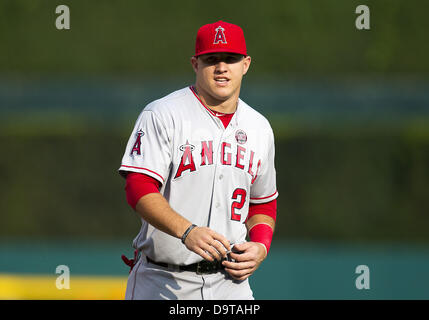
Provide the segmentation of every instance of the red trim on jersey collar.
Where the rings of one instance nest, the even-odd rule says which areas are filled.
[[[226,129],[229,124],[231,120],[234,115],[234,113],[230,114],[221,113],[220,115],[219,112],[216,116],[221,120]]]
[[[214,116],[216,116],[215,112],[214,112],[204,104],[197,94],[196,91],[195,87],[193,86],[191,86],[189,87],[191,91],[192,91],[194,95],[203,106]]]
[[[194,86],[189,86],[190,90],[192,91],[194,95],[198,100],[213,116],[217,117],[222,120],[220,117],[225,116],[229,117],[229,119],[228,123],[232,118],[235,113],[236,112],[232,113],[228,114],[229,113],[216,112],[211,109],[205,105],[201,99],[199,97]],[[224,122],[223,120],[222,122]]]

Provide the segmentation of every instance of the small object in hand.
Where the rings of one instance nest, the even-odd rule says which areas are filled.
[[[235,260],[231,258],[230,253],[241,254],[243,253],[243,251],[239,251],[236,249],[234,247],[235,244],[231,244],[231,250],[229,250],[226,252],[227,256],[226,260],[231,262],[235,262]]]

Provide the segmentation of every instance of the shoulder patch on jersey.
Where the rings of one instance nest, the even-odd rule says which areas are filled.
[[[141,155],[141,137],[144,136],[145,133],[140,129],[136,134],[136,140],[134,144],[130,154],[133,155],[135,151],[136,153],[136,155]]]
[[[247,141],[247,134],[242,130],[240,129],[236,131],[235,135],[236,141],[240,144],[245,144]]]

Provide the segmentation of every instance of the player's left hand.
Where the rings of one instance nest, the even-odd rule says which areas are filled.
[[[259,243],[255,242],[246,242],[234,245],[233,252],[230,253],[230,257],[236,262],[228,261],[224,261],[223,263],[226,272],[231,275],[234,279],[239,280],[244,280],[254,273],[261,263],[265,258],[267,254],[265,249],[263,245]]]

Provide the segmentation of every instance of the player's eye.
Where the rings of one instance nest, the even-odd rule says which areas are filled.
[[[230,56],[227,56],[225,60],[225,62],[230,64],[233,63],[239,62],[242,58],[242,56],[239,56],[234,55]]]
[[[217,57],[213,56],[210,56],[206,58],[205,61],[208,64],[215,64],[217,63],[219,59]]]
[[[220,62],[224,62],[228,64],[231,64],[239,62],[243,57],[242,55],[232,55],[222,56],[218,56],[212,55],[214,56],[208,56],[203,59],[204,63],[205,63],[209,65],[214,65]]]

